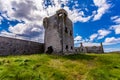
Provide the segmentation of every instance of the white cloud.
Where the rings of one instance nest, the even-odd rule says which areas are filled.
[[[30,24],[24,24],[20,23],[22,24],[18,24],[15,26],[10,26],[9,29],[10,32],[18,35],[26,34],[27,35],[32,35],[34,33],[43,33],[42,30],[43,32],[43,27],[39,27],[39,25],[35,24],[30,23],[32,24],[28,25]]]
[[[102,30],[98,30],[98,36],[99,34],[98,39],[102,39],[103,38],[112,32],[108,31],[110,30],[100,29]]]
[[[117,22],[115,23],[120,24],[120,18],[117,19],[113,22]]]
[[[44,30],[42,26],[40,27],[39,25],[36,24],[33,24],[31,23],[31,24],[22,24],[22,23],[21,24],[17,24],[16,26],[11,26],[9,28],[10,33],[14,34],[19,37],[23,36],[23,38],[26,37],[25,39],[27,38],[28,41],[30,39],[31,40],[31,39],[36,39],[37,38],[39,39],[39,37],[42,39],[40,41],[42,40],[42,43],[44,40],[43,40],[44,39],[44,34],[43,33],[44,33]],[[41,37],[40,37],[41,36]],[[36,41],[36,40],[35,41]]]
[[[75,47],[79,47],[81,42],[83,42],[82,36],[77,35],[74,39],[74,43]]]
[[[86,22],[92,17],[90,16],[86,17],[82,17],[84,16],[83,11],[80,11],[80,9],[75,9],[75,8],[72,10],[70,10],[68,6],[66,6],[70,0],[50,0],[52,5],[48,5],[46,8],[45,4],[47,4],[47,1],[44,2],[43,0],[33,0],[35,1],[29,0],[10,0],[12,1],[6,0],[7,1],[1,0],[1,2],[2,4],[6,4],[7,5],[0,5],[1,9],[1,11],[8,11],[6,16],[5,14],[4,14],[7,19],[7,16],[11,17],[8,19],[12,20],[14,19],[18,20],[22,20],[26,22],[31,21],[37,20],[42,21],[43,18],[47,16],[50,16],[56,13],[57,10],[61,8],[61,4],[62,4],[66,5],[64,7],[65,10],[67,10],[69,16],[72,21],[75,22],[79,21],[82,22]],[[74,6],[79,3],[73,2],[76,4]]]
[[[47,17],[52,15],[56,13],[56,11],[60,9],[62,4],[64,4],[64,7],[63,7],[68,13],[69,18],[74,22],[74,23],[78,21],[81,22],[85,22],[89,21],[92,17],[96,18],[96,21],[97,20],[102,16],[109,7],[109,6],[106,2],[106,0],[94,0],[94,2],[95,6],[99,6],[98,7],[97,13],[96,11],[93,11],[93,14],[88,16],[83,13],[85,12],[80,9],[76,9],[75,6],[79,6],[78,1],[70,0],[50,0],[51,5],[46,5],[48,6],[44,5],[47,4],[47,1],[41,0],[0,0],[0,11],[2,16],[11,21],[16,20],[21,21],[19,22],[24,21],[24,24],[20,23],[14,26],[11,26],[8,28],[9,32],[7,32],[7,35],[12,34],[16,34],[20,36],[33,38],[33,34],[37,39],[38,34],[38,30],[40,35],[44,35],[44,31],[42,23],[43,19],[43,18],[47,16]],[[68,2],[72,2],[76,4],[71,7],[74,9],[70,9],[67,5],[70,3]],[[45,37],[41,37],[42,41],[44,38]],[[98,16],[96,15],[100,15],[97,19],[96,17]],[[1,32],[1,36],[3,33],[4,32]],[[86,7],[85,9],[87,9]]]
[[[70,10],[69,7],[64,7],[64,9],[68,12],[68,16],[74,23],[78,21],[81,22],[86,22],[90,20],[93,15],[85,17],[83,16],[85,16],[83,11],[79,10],[81,9],[76,9]]]
[[[0,32],[0,36],[10,37],[18,39],[27,40],[32,41],[39,42],[43,43],[44,39],[43,41],[44,35],[45,34],[39,35],[36,37],[28,37],[19,35],[5,31],[6,30],[4,30]]]
[[[120,38],[110,37],[108,37],[108,39],[107,37],[103,43],[104,47],[104,51],[106,52],[119,51],[120,51],[120,48],[114,45],[118,44],[116,45],[120,44]]]
[[[120,34],[120,17],[118,16],[114,16],[110,18],[112,19],[111,20],[117,24],[115,25],[113,25],[109,28],[115,31],[115,34]]]
[[[43,0],[33,0],[35,1],[31,0],[9,0],[3,1],[5,0],[0,0],[0,11],[2,14],[2,16],[9,20],[13,21],[16,20],[20,21],[24,21],[24,25],[23,23],[20,23],[14,26],[11,26],[8,28],[9,32],[5,31],[3,31],[2,30],[1,35],[8,36],[6,35],[13,37],[15,34],[17,37],[17,38],[28,39],[28,40],[33,38],[34,40],[35,42],[36,40],[36,38],[41,38],[42,41],[44,38],[44,31],[42,23],[43,23],[42,21],[44,17],[50,16],[56,13],[57,10],[61,8],[60,7],[61,5],[59,4],[59,0],[54,0],[55,5],[49,5],[45,10],[45,5],[43,4]],[[60,2],[62,3],[60,4],[67,4],[67,0],[65,0]],[[51,3],[53,3],[52,1]],[[0,20],[1,22],[1,18]],[[41,36],[43,37],[40,37]]]
[[[96,37],[97,39],[98,34],[92,34],[90,37],[90,41],[93,41]]]
[[[3,36],[15,38],[15,35],[12,33],[8,33],[7,31],[3,30],[0,32],[0,36]]]
[[[2,22],[3,18],[0,16],[0,24],[2,24]]]
[[[108,10],[109,5],[107,4],[106,0],[93,0],[96,7],[97,6],[99,7],[97,13],[98,14],[94,14],[94,13],[90,16],[85,17],[86,15],[85,16],[83,11],[80,10],[82,9],[77,9],[73,8],[73,9],[74,10],[70,10],[68,6],[66,6],[68,3],[69,5],[70,0],[50,0],[51,4],[52,5],[48,5],[46,8],[45,4],[47,4],[47,1],[41,0],[14,0],[8,1],[10,0],[3,1],[5,0],[1,0],[0,3],[1,3],[0,7],[0,11],[5,12],[3,11],[7,11],[7,14],[3,14],[4,16],[5,17],[11,20],[15,19],[18,20],[22,20],[26,22],[36,20],[34,21],[39,20],[43,21],[42,20],[43,18],[47,16],[51,16],[51,15],[55,14],[56,11],[61,8],[61,4],[64,4],[64,6],[65,4],[64,9],[66,9],[71,20],[74,22],[80,21],[81,22],[86,22],[90,20],[93,16],[96,17],[100,18],[105,12],[107,8]],[[77,1],[74,2],[76,4],[72,6],[79,5]],[[100,17],[98,16],[99,14],[100,16]],[[70,1],[72,2],[74,1]]]
[[[104,42],[107,43],[120,43],[120,38],[110,37],[111,38],[106,38]]]
[[[91,16],[85,17],[83,16],[85,16],[83,11],[80,10],[82,9],[75,9],[74,6],[72,10],[70,10],[68,6],[66,6],[70,0],[50,0],[51,4],[52,5],[46,5],[48,6],[44,5],[47,4],[47,1],[39,0],[9,0],[3,1],[5,0],[0,0],[0,10],[2,14],[2,16],[11,21],[17,20],[21,22],[22,21],[24,21],[24,25],[23,23],[20,23],[14,26],[11,26],[8,28],[9,32],[5,31],[3,31],[2,30],[1,35],[7,34],[6,35],[13,37],[14,34],[16,34],[18,39],[21,35],[24,40],[24,37],[28,37],[28,39],[30,39],[34,37],[34,39],[38,37],[40,35],[44,35],[44,31],[42,23],[43,19],[44,18],[55,14],[57,10],[59,10],[61,8],[61,4],[64,4],[65,5],[64,8],[68,13],[69,18],[74,22],[74,23],[78,21],[83,22],[88,22],[86,21],[90,20]],[[78,5],[77,6],[79,5],[78,2],[76,2],[72,1],[76,4],[72,6]],[[45,37],[41,37],[42,41],[44,38]]]
[[[118,16],[114,16],[110,18],[112,19],[110,20],[114,20],[120,17]]]
[[[106,46],[104,48],[105,52],[120,51],[120,48],[118,47],[117,47],[120,43],[120,38],[118,37],[119,38],[111,37],[107,37],[104,41],[103,45]],[[116,45],[117,45],[117,46],[116,47]]]
[[[81,36],[77,36],[73,39],[77,41],[83,40],[82,39],[82,37]]]
[[[101,30],[98,30],[98,32],[93,34],[89,37],[90,39],[90,41],[92,41],[96,39],[102,39],[106,36],[111,33],[111,31],[103,29],[99,29]]]
[[[115,31],[115,34],[120,34],[120,24],[116,25],[114,25],[109,28],[112,29]]]
[[[110,7],[110,3],[109,5],[106,0],[93,0],[93,1],[96,7],[97,6],[98,7],[97,14],[96,13],[93,19],[93,21],[99,20],[106,12]]]
[[[119,16],[118,16],[111,17],[111,20],[114,20],[112,21],[118,24],[120,24],[120,17]]]

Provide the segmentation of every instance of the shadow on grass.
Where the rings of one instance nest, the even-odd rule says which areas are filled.
[[[81,54],[74,54],[70,55],[66,55],[62,56],[56,55],[50,55],[49,57],[53,59],[60,59],[60,58],[64,59],[77,60],[92,60],[96,58],[98,56],[93,55]]]

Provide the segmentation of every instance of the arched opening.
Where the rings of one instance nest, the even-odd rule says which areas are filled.
[[[53,51],[53,47],[51,46],[50,45],[47,49],[46,53],[51,54]]]

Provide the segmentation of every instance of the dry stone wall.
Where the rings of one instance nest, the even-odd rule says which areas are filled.
[[[44,44],[43,43],[39,43],[30,41],[23,40],[10,38],[6,37],[1,37],[0,35],[0,56],[12,55],[16,55],[29,54],[43,53],[44,51]]]

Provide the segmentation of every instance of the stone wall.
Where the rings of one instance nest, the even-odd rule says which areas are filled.
[[[30,41],[23,40],[10,38],[6,37],[1,37],[0,35],[0,56],[13,55],[29,54],[42,53],[44,52],[44,44],[43,43],[39,43]]]

